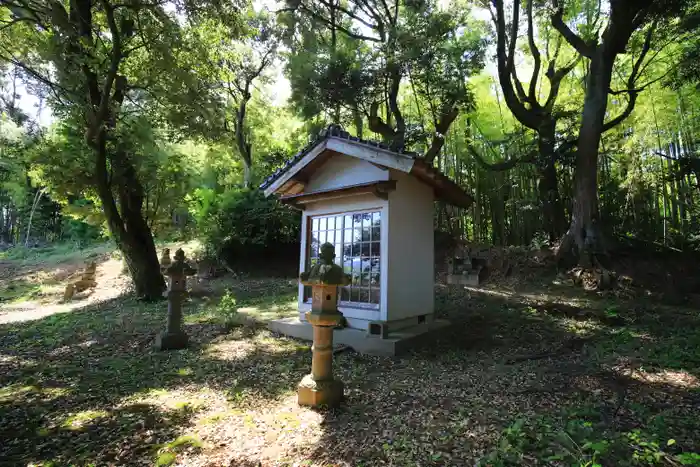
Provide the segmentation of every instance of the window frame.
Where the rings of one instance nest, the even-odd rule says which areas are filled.
[[[358,285],[348,284],[347,290],[359,290],[366,291],[370,301],[372,297],[372,291],[376,290],[378,294],[376,297],[377,303],[346,300],[341,300],[344,287],[339,291],[338,307],[343,308],[363,309],[375,311],[379,311],[382,300],[382,254],[386,254],[382,241],[386,211],[380,206],[362,209],[312,214],[307,216],[306,228],[305,269],[309,270],[313,258],[312,245],[314,236],[313,223],[315,219],[341,218],[343,223],[340,228],[336,225],[333,230],[340,232],[341,237],[340,242],[332,242],[340,245],[340,256],[334,261],[344,269],[345,257],[344,253],[346,246],[356,243],[361,245],[365,243],[369,245],[369,254],[366,258],[370,262],[369,281],[366,285],[362,285],[362,276]],[[345,224],[345,217],[370,214],[370,240],[356,242],[352,240],[346,244],[346,231],[349,230],[354,233],[355,227],[348,228]],[[311,305],[310,287],[304,286],[302,292],[302,304]],[[373,214],[379,214],[379,234],[376,240],[373,235]],[[378,279],[376,285],[372,286],[372,261],[376,259],[376,263]],[[379,255],[373,255],[373,243],[377,244]],[[361,265],[363,260],[362,253],[357,255]],[[349,255],[350,261],[354,262],[355,256]],[[322,232],[326,233],[329,231],[326,227]],[[363,227],[359,227],[361,232]],[[320,227],[317,232],[321,231]]]

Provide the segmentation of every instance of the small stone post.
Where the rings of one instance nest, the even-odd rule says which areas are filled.
[[[160,259],[160,265],[161,271],[165,271],[172,263],[172,260],[170,256],[170,249],[168,248],[164,248]]]
[[[302,284],[312,286],[312,310],[305,315],[307,320],[313,327],[312,366],[311,374],[305,376],[298,386],[298,405],[314,407],[326,406],[331,407],[339,405],[343,398],[343,386],[342,382],[333,378],[332,369],[333,345],[333,329],[343,321],[343,315],[337,310],[338,287],[349,283],[349,279],[343,272],[342,268],[333,262],[335,257],[334,246],[329,243],[325,243],[321,246],[320,261],[307,273],[302,273],[300,277]]]
[[[196,270],[188,265],[185,260],[185,255],[183,249],[178,249],[175,254],[174,261],[165,269],[164,274],[169,277],[168,300],[168,305],[167,328],[156,338],[156,347],[160,350],[170,350],[187,348],[188,343],[188,337],[182,327],[182,303],[186,295],[186,277],[194,274]]]

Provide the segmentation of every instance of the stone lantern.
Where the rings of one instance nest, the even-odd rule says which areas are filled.
[[[196,269],[192,268],[185,260],[185,255],[183,249],[178,249],[175,254],[174,261],[165,269],[164,274],[169,277],[167,327],[156,339],[156,347],[160,350],[170,350],[187,348],[188,343],[188,337],[182,327],[182,304],[186,295],[186,277],[196,273]]]
[[[300,274],[301,283],[312,287],[312,309],[305,314],[307,320],[313,327],[312,364],[311,374],[305,376],[298,386],[298,401],[299,405],[315,407],[326,406],[331,407],[339,405],[343,397],[343,382],[333,379],[332,368],[333,344],[333,329],[343,322],[343,315],[337,310],[338,287],[349,284],[349,279],[340,266],[334,264],[335,252],[334,245],[325,242],[321,247],[319,262],[307,273]]]

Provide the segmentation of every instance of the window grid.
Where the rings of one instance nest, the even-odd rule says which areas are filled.
[[[311,218],[308,263],[310,267],[317,263],[319,259],[320,246],[327,242],[334,245],[336,255],[335,262],[352,278],[349,286],[341,287],[339,301],[341,305],[346,304],[352,306],[362,305],[377,308],[380,300],[380,262],[381,214],[378,210],[369,212],[315,217]],[[304,291],[305,301],[310,302],[311,290],[308,285]]]

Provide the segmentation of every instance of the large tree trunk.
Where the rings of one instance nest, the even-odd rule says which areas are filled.
[[[98,136],[98,143],[94,149],[96,153],[96,183],[110,232],[126,262],[138,297],[147,300],[156,300],[161,298],[165,287],[151,231],[142,213],[143,197],[143,189],[133,166],[123,153],[117,154],[113,161],[116,176],[111,180],[107,177],[107,154],[106,133],[103,129]],[[116,181],[116,191],[119,197],[119,208],[115,200],[112,187]]]
[[[156,300],[161,298],[165,287],[161,272],[156,250],[151,231],[141,213],[129,210],[122,214],[122,219],[129,234],[116,238],[119,248],[123,255],[132,278],[137,296],[147,300]]]
[[[575,169],[574,194],[571,223],[568,231],[563,238],[558,252],[559,256],[574,252],[581,267],[590,267],[594,265],[597,255],[607,251],[598,215],[598,192],[597,188],[598,154],[607,105],[607,100],[616,53],[611,48],[602,44],[596,48],[592,57],[586,85],[586,93],[578,142],[578,148]]]
[[[91,0],[69,0],[69,13],[59,12],[62,16],[66,16],[70,24],[64,31],[72,36],[67,42],[68,51],[65,70],[61,70],[61,79],[73,80],[70,67],[78,67],[84,79],[83,83],[87,104],[84,109],[87,124],[85,140],[94,153],[94,180],[103,208],[108,227],[118,247],[123,254],[132,277],[137,295],[141,298],[152,300],[160,298],[165,287],[151,233],[142,211],[143,203],[143,188],[137,176],[134,166],[117,146],[108,171],[108,134],[113,133],[117,123],[117,115],[124,99],[128,80],[118,73],[123,56],[121,32],[127,33],[118,26],[119,16],[115,14],[116,5],[102,1],[100,10],[104,15],[110,31],[111,47],[109,54],[109,67],[104,74],[94,71],[103,68],[98,65],[93,69],[92,48],[96,47],[93,35],[93,9],[95,2]],[[119,198],[119,207],[115,199],[115,193]],[[62,8],[59,1],[57,8]]]
[[[540,200],[542,204],[544,217],[544,224],[550,239],[553,242],[561,238],[565,228],[565,216],[563,204],[559,192],[556,168],[556,157],[554,145],[555,141],[555,131],[556,121],[550,120],[538,129],[538,150],[540,154],[537,165],[539,174],[538,189]]]

